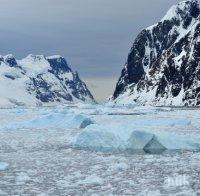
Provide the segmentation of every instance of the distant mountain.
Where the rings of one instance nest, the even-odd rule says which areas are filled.
[[[143,30],[137,37],[128,56],[128,60],[123,69],[112,98],[115,102],[130,103],[136,103],[144,105],[160,105],[193,106],[200,105],[200,8],[197,0],[182,1],[177,5],[172,6],[171,8],[160,22]]]
[[[92,102],[94,101],[93,97],[87,87],[85,83],[80,80],[78,73],[74,73],[70,68],[64,58],[60,56],[54,56],[46,57],[42,55],[29,55],[25,58],[21,60],[16,60],[11,54],[6,56],[0,56],[0,106],[25,105],[46,105],[66,103],[77,102]]]

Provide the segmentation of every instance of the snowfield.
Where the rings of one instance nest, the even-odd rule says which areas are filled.
[[[6,109],[0,109],[0,195],[97,195],[190,195],[197,195],[200,191],[200,108],[187,108],[149,107],[129,105],[125,106],[121,105],[116,106],[111,104],[104,105],[86,104],[77,104],[54,107],[34,107],[30,108],[22,107]]]

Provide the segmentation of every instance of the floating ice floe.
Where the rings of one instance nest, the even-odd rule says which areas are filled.
[[[35,118],[28,121],[13,123],[3,128],[9,129],[13,130],[11,129],[28,128],[36,129],[55,128],[64,128],[62,129],[69,128],[84,128],[91,124],[95,123],[94,122],[92,119],[85,115],[70,113],[52,113],[48,114],[45,114]]]
[[[98,112],[98,114],[111,115],[126,115],[147,114],[151,114],[156,113],[161,109],[155,108],[157,107],[147,106],[136,106],[138,107],[131,105],[124,106],[120,105],[112,105],[114,106],[109,105],[105,105],[105,107],[102,107],[96,108]]]
[[[108,151],[121,148],[123,144],[122,143],[121,139],[116,135],[100,126],[94,124],[89,126],[87,130],[87,127],[83,132],[79,134],[75,142],[75,147],[85,148],[87,149],[99,151]]]
[[[80,185],[85,185],[88,186],[86,185],[91,186],[99,186],[103,184],[103,179],[95,175],[90,175],[92,176],[88,176],[83,180],[81,180],[77,183]]]
[[[15,180],[18,185],[23,184],[24,184],[28,181],[30,181],[30,178],[27,173],[22,172],[20,173],[16,176]]]
[[[134,128],[127,126],[114,126],[116,127],[98,125],[94,124],[96,125],[91,125],[84,129],[77,137],[73,145],[80,148],[98,151],[122,151],[126,150],[137,151],[143,151],[147,153],[160,153],[166,150],[200,150],[200,144],[199,139],[166,132],[159,131],[142,131],[134,130]]]
[[[127,142],[127,148],[131,150],[142,150],[147,153],[152,153],[157,154],[155,153],[160,153],[164,152],[167,148],[161,144],[161,143],[157,137],[153,134],[151,133],[138,131],[134,131],[131,135]]]
[[[9,164],[4,162],[0,162],[0,171],[6,170],[8,168]]]
[[[119,163],[112,164],[109,169],[111,171],[116,172],[125,171],[129,169],[129,168],[128,164],[127,164],[123,162],[117,162]]]
[[[163,126],[161,127],[166,126],[171,126],[169,127],[178,126],[187,126],[191,125],[191,120],[182,118],[183,119],[153,119],[147,118],[149,119],[141,119],[133,120],[133,122],[131,122],[132,125],[137,126]]]

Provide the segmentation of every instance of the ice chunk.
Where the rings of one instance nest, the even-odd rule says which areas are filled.
[[[1,196],[5,196],[8,195],[8,194],[0,189],[0,194]]]
[[[153,154],[157,153],[161,153],[166,150],[166,147],[162,145],[157,137],[152,133],[145,132],[139,131],[134,131],[131,135],[129,139],[128,140],[128,144],[127,146],[129,150],[135,150],[140,151],[138,150],[143,150],[147,153],[153,153]]]
[[[169,126],[171,127],[178,126],[187,126],[191,125],[191,120],[183,118],[181,119],[137,119],[137,121],[133,121],[133,125],[138,126],[163,126],[161,127],[165,126]]]
[[[106,126],[101,126],[96,124],[89,126],[80,133],[76,138],[74,143],[75,147],[76,147],[98,151],[122,151],[126,150],[133,151],[138,151],[150,153],[160,153],[166,150],[200,150],[200,143],[198,139],[193,137],[186,136],[177,134],[151,130],[147,132],[143,131],[131,131],[132,128],[129,128],[129,126],[123,126],[113,127],[108,125]]]
[[[87,177],[83,180],[80,180],[78,184],[83,185],[88,185],[99,186],[103,184],[103,179],[95,175],[92,175]]]
[[[70,128],[84,128],[91,124],[95,124],[94,123],[88,116],[84,115],[79,115],[72,113],[56,113],[54,112],[50,114],[46,114],[31,120],[17,123],[11,124],[11,125],[6,127],[7,129],[26,128],[46,129],[49,128],[63,128],[61,129]]]
[[[125,171],[129,169],[129,167],[126,163],[122,162],[117,163],[113,164],[112,164],[109,169],[111,171],[115,171],[113,172],[117,171],[117,172],[121,171]]]
[[[80,128],[85,128],[89,125],[93,124],[94,122],[89,118],[85,118],[82,122],[80,126]]]
[[[94,124],[94,121],[88,117],[84,115],[78,114],[80,115],[75,115],[73,119],[71,121],[70,120],[68,124],[70,127],[74,127],[75,125],[75,128],[85,128],[89,125]]]
[[[120,148],[121,145],[122,147],[122,142],[119,137],[111,132],[108,130],[103,129],[103,127],[94,125],[90,125],[90,126],[86,128],[83,132],[79,134],[75,142],[75,147],[77,147],[89,149],[97,151],[111,151],[115,149],[115,150]]]
[[[9,164],[4,162],[0,162],[0,171],[6,170],[8,168]]]
[[[49,194],[45,193],[41,193],[37,194],[37,196],[49,196]]]
[[[18,184],[25,184],[28,180],[29,182],[30,178],[27,174],[27,173],[22,172],[20,173],[19,173],[17,177],[16,176],[15,180],[17,183]]]
[[[141,131],[134,131],[131,135],[129,139],[128,138],[128,143],[127,145],[128,149],[135,150],[142,150],[148,142],[152,139],[154,135],[151,133],[149,133]]]
[[[164,152],[166,149],[167,148],[163,146],[158,140],[155,135],[154,135],[151,140],[147,143],[143,149],[146,153],[157,154]]]

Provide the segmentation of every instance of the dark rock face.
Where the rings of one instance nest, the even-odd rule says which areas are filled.
[[[58,57],[60,56],[53,58],[47,58],[47,60],[49,63],[52,69],[50,70],[48,71],[50,71],[54,74],[59,75],[59,73],[72,72],[72,71],[69,67],[66,60],[62,57]]]
[[[187,105],[191,106],[196,105],[200,105],[200,8],[197,0],[193,0],[191,1],[186,1],[182,2],[177,5],[172,7],[161,21],[155,25],[143,30],[137,37],[130,52],[126,63],[123,69],[115,90],[113,97],[113,99],[117,101],[127,96],[132,98],[132,101],[140,104],[163,105]]]
[[[16,60],[13,55],[10,54],[3,57],[2,55],[0,58],[0,62],[2,62],[6,64],[11,67],[13,67],[17,66],[17,64]]]

